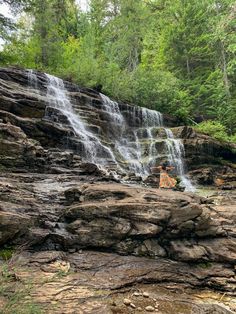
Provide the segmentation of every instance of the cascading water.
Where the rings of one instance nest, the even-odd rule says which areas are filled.
[[[159,155],[156,145],[157,140],[152,133],[154,129],[163,128],[166,134],[165,144],[167,153],[168,162],[175,167],[176,174],[180,177],[182,185],[189,191],[194,191],[194,187],[192,186],[191,182],[185,175],[185,170],[183,158],[184,154],[184,145],[180,139],[175,139],[171,130],[163,127],[163,117],[161,113],[156,111],[138,107],[132,107],[133,112],[130,114],[133,119],[137,116],[141,117],[141,121],[135,130],[128,130],[127,126],[119,108],[118,103],[114,102],[104,95],[100,94],[104,105],[104,109],[112,115],[113,122],[119,125],[122,124],[123,128],[119,139],[116,139],[115,146],[124,159],[129,161],[129,168],[137,174],[142,176],[150,174],[151,167],[155,166],[156,160]],[[145,133],[145,140],[148,144],[148,148],[146,152],[142,151],[142,144],[138,134],[141,128],[144,134]],[[131,131],[134,137],[134,141],[129,142],[127,139],[127,132],[129,132]]]
[[[150,172],[151,167],[155,166],[155,157],[158,157],[159,153],[157,149],[156,148],[156,141],[152,133],[154,128],[159,128],[163,126],[163,117],[161,113],[157,111],[152,110],[145,108],[141,108],[142,115],[142,125],[146,130],[147,138],[149,142],[148,155],[148,169],[149,174]]]
[[[169,163],[175,167],[177,175],[180,177],[182,185],[186,188],[187,191],[193,192],[196,190],[195,189],[191,182],[187,177],[185,174],[185,167],[183,158],[185,153],[184,146],[181,140],[179,139],[175,139],[173,134],[171,130],[166,128],[165,129],[166,134],[167,138],[166,141],[166,145],[168,153],[168,159]]]
[[[122,127],[124,123],[124,118],[121,113],[120,110],[119,106],[117,102],[113,101],[107,96],[101,93],[100,92],[100,96],[101,98],[106,112],[110,114],[112,122],[113,122],[119,126],[120,127]]]
[[[155,147],[155,141],[152,135],[152,128],[156,126],[160,127],[162,124],[162,116],[159,112],[135,106],[129,108],[132,118],[141,117],[140,126],[144,128],[147,136],[146,141],[149,141],[148,148],[148,153],[142,150],[142,144],[140,141],[138,134],[139,128],[131,128],[120,111],[119,104],[113,101],[108,97],[102,94],[100,94],[103,104],[103,110],[110,115],[110,122],[113,133],[114,148],[115,154],[120,162],[123,163],[124,167],[138,175],[143,176],[150,174],[150,169],[153,164],[153,160],[152,156],[157,154]],[[148,159],[148,162],[143,162],[144,158]],[[117,130],[114,132],[114,128]]]
[[[129,169],[135,173],[140,175],[144,175],[145,171],[142,164],[140,160],[141,156],[140,151],[140,147],[137,136],[134,130],[133,135],[136,141],[131,144],[128,140],[125,134],[127,130],[128,126],[120,110],[118,103],[112,100],[104,94],[100,93],[100,96],[102,100],[103,105],[103,109],[110,117],[110,125],[111,123],[110,131],[113,138],[114,144],[114,150],[119,161],[120,161],[125,168],[128,162]]]
[[[163,127],[163,118],[162,114],[156,111],[135,106],[125,105],[120,106],[117,102],[112,101],[109,97],[101,94],[102,106],[99,110],[105,113],[108,124],[106,131],[106,138],[110,138],[110,142],[104,139],[104,134],[100,135],[93,132],[87,125],[86,118],[80,116],[80,110],[75,111],[67,91],[62,80],[49,74],[45,74],[47,79],[47,105],[45,114],[46,118],[55,120],[59,123],[68,125],[76,140],[81,143],[80,150],[81,156],[87,161],[105,165],[110,161],[115,167],[123,172],[127,170],[143,177],[151,173],[151,168],[167,158],[170,164],[174,166],[176,170],[176,174],[181,178],[183,184],[187,190],[193,191],[194,189],[189,179],[185,176],[185,172],[183,159],[184,153],[184,147],[180,139],[175,139],[171,130]],[[36,75],[32,70],[28,70],[28,81],[31,88],[37,89],[38,84]],[[163,133],[166,134],[165,138],[158,135]],[[164,151],[160,149],[160,145],[164,146]],[[94,110],[93,105],[91,109]]]
[[[163,117],[161,113],[157,111],[152,110],[145,108],[140,108],[141,110],[142,119],[142,123],[144,127],[154,127],[159,126],[157,127],[163,126]]]
[[[28,79],[28,84],[31,89],[33,87],[36,91],[36,95],[38,92],[38,80],[37,76],[33,71],[32,69],[28,69],[27,71]]]
[[[110,158],[116,162],[113,154],[111,149],[102,144],[98,138],[88,130],[86,128],[84,123],[77,113],[76,114],[72,106],[71,102],[64,85],[63,80],[48,74],[45,74],[48,80],[47,90],[47,94],[48,106],[46,109],[46,116],[49,107],[57,109],[67,118],[74,132],[79,138],[83,144],[85,159],[95,163],[98,156],[98,152],[102,151],[102,152],[106,153],[107,157]]]

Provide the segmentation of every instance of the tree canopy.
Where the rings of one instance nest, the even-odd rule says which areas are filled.
[[[89,10],[85,12],[80,10],[75,0],[0,0],[0,4],[5,3],[9,4],[12,10],[17,10],[21,12],[17,25],[0,14],[1,36],[6,42],[0,55],[2,65],[15,65],[42,70],[89,87],[102,86],[102,91],[117,100],[133,103],[175,115],[187,123],[206,121],[203,130],[213,122],[221,125],[225,133],[225,139],[235,140],[236,123],[236,4],[234,0],[89,0]]]

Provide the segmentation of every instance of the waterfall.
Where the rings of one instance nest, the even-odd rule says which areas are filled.
[[[153,160],[158,153],[155,149],[155,141],[152,135],[152,128],[157,126],[159,127],[163,124],[162,114],[156,111],[134,106],[129,106],[128,108],[133,119],[137,116],[141,117],[140,125],[138,126],[144,128],[147,136],[148,146],[147,153],[142,147],[143,144],[138,135],[138,128],[131,128],[121,111],[118,103],[113,101],[108,97],[100,93],[104,111],[110,116],[111,129],[113,130],[112,134],[114,143],[114,148],[115,154],[120,162],[123,163],[123,166],[138,175],[143,176],[150,174],[150,169],[153,164]],[[149,160],[144,162],[145,158]],[[116,131],[113,131],[115,127]]]
[[[27,72],[28,81],[28,85],[30,88],[34,88],[36,92],[37,95],[38,93],[38,80],[37,76],[33,71],[32,69],[28,69]]]
[[[175,167],[176,174],[180,177],[182,185],[186,188],[187,191],[193,192],[196,190],[195,189],[191,182],[187,177],[185,174],[185,169],[184,160],[183,158],[185,154],[184,146],[181,140],[179,139],[175,139],[173,134],[171,130],[166,128],[165,129],[166,134],[167,138],[166,141],[166,145],[168,153],[168,161],[171,165]]]
[[[151,173],[151,167],[155,166],[161,163],[164,159],[168,159],[169,163],[175,167],[176,173],[181,179],[182,183],[188,190],[193,191],[194,189],[189,179],[185,176],[184,157],[184,147],[181,139],[175,139],[171,130],[163,126],[163,117],[161,113],[156,111],[145,108],[123,104],[119,104],[101,93],[100,96],[102,103],[93,103],[77,106],[73,105],[67,89],[65,88],[63,80],[45,73],[47,80],[47,104],[45,112],[46,118],[64,126],[70,129],[73,136],[69,138],[79,145],[79,153],[84,160],[109,167],[113,164],[119,170],[123,173],[127,171],[135,173],[137,175],[144,177]],[[92,125],[88,125],[88,114],[80,116],[83,111],[83,105],[87,113],[92,112],[92,117],[98,117],[102,122],[101,127],[101,132],[95,132],[92,127],[97,125],[97,121]],[[35,88],[37,87],[37,76],[29,69],[28,74],[29,85]]]
[[[120,111],[120,110],[119,106],[117,102],[113,101],[107,96],[101,93],[100,92],[100,96],[102,99],[103,105],[106,112],[110,114],[111,119],[114,123],[119,125],[120,127],[124,123],[124,119]]]
[[[152,133],[153,132],[153,128],[161,128],[163,125],[163,116],[160,112],[152,110],[145,108],[141,108],[142,124],[142,125],[146,130],[147,138],[149,142],[148,155],[148,168],[147,170],[150,174],[150,169],[155,166],[155,157],[159,157],[159,153],[156,147],[156,141]]]
[[[84,150],[83,152],[85,160],[96,163],[98,157],[99,159],[98,153],[101,152],[107,156],[105,157],[112,159],[116,163],[113,153],[110,148],[102,144],[100,140],[90,131],[86,127],[83,121],[80,117],[74,110],[67,92],[64,85],[63,80],[48,74],[45,74],[48,80],[47,89],[47,97],[48,105],[46,109],[46,116],[50,107],[54,108],[60,111],[60,113],[68,119],[69,123],[73,130],[76,136],[79,138],[83,145]]]
[[[141,109],[142,121],[143,126],[148,127],[162,126],[163,124],[163,116],[160,112],[152,110],[145,108],[144,109],[143,107],[139,109]]]
[[[166,135],[165,144],[167,156],[169,164],[175,167],[175,173],[180,177],[182,185],[189,191],[194,191],[194,187],[192,186],[191,182],[186,176],[183,158],[185,153],[183,142],[179,139],[175,139],[171,130],[163,127],[163,116],[160,112],[144,108],[133,106],[129,108],[131,118],[134,120],[137,115],[142,118],[135,130],[130,130],[129,126],[126,122],[120,110],[119,105],[108,97],[102,94],[100,94],[103,104],[103,109],[110,114],[112,123],[123,127],[119,138],[115,140],[115,147],[124,160],[129,161],[129,169],[133,171],[137,174],[143,176],[150,174],[151,167],[155,166],[156,162],[160,154],[156,147],[157,140],[153,135],[153,129],[163,128]],[[126,135],[131,132],[133,134],[134,142],[129,142]],[[142,144],[146,142],[148,147],[146,153],[142,148]],[[138,133],[142,130],[145,135],[145,141],[142,133],[139,137]]]

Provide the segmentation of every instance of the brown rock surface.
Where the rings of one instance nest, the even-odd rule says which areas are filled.
[[[128,299],[137,308],[141,308],[141,312],[145,313],[144,309],[148,306],[157,307],[159,313],[166,314],[195,313],[208,314],[206,313],[223,314],[235,313],[236,307],[235,299],[222,293],[211,292],[209,288],[225,285],[225,289],[229,288],[235,271],[224,268],[220,264],[214,263],[209,266],[200,265],[190,265],[165,259],[156,260],[130,256],[121,256],[114,254],[89,251],[81,253],[66,254],[62,252],[45,251],[40,253],[25,252],[13,258],[10,265],[21,284],[26,286],[30,283],[30,291],[26,299],[36,302],[48,313],[136,313],[131,305],[124,305],[124,299]],[[198,287],[206,287],[201,291]]]
[[[236,308],[234,298],[236,289],[235,268],[236,252],[235,207],[236,199],[233,194],[224,193],[208,199],[188,193],[160,190],[139,185],[121,184],[112,170],[114,164],[106,168],[82,161],[80,139],[76,138],[66,119],[54,108],[48,108],[49,119],[45,119],[46,95],[46,76],[42,73],[37,73],[37,88],[28,86],[28,73],[19,69],[0,69],[0,252],[8,249],[18,251],[7,264],[1,259],[1,280],[8,281],[7,293],[11,293],[18,287],[30,286],[27,296],[20,298],[23,303],[30,299],[40,303],[47,313],[128,313],[145,312],[145,308],[151,307],[163,314],[186,313],[228,313]],[[77,109],[82,111],[90,122],[89,127],[104,137],[108,129],[107,116],[100,110],[101,101],[97,93],[89,89],[80,88],[68,82],[64,82]],[[207,147],[212,147],[211,158],[218,162],[221,157],[228,158],[227,163],[233,161],[234,155],[231,150],[203,136],[196,135],[188,129],[178,128],[175,132],[182,132],[182,137],[186,139],[187,160],[194,150],[202,151],[200,162],[207,157]],[[205,171],[201,176],[202,183],[209,183],[209,178],[214,181],[217,173],[227,184],[235,181],[234,168],[227,164],[221,172],[212,170],[212,165],[204,167]],[[7,304],[6,294],[0,295],[0,308]],[[129,120],[129,105],[119,104]],[[223,293],[207,293],[201,289],[213,289]],[[200,170],[193,167],[193,175],[200,177]],[[132,300],[129,306],[123,303],[124,298]],[[160,150],[164,149],[164,142],[160,140]],[[164,136],[164,130],[160,128],[157,132]],[[128,178],[140,179],[129,173]],[[132,296],[135,291],[140,292],[140,296]],[[136,125],[140,117],[131,122]],[[151,297],[143,298],[143,292]]]
[[[73,151],[77,154],[83,152],[83,144],[79,135],[75,136],[74,131],[68,123],[68,118],[57,109],[50,107],[47,101],[47,87],[48,81],[45,73],[33,72],[37,77],[37,86],[32,85],[29,80],[29,71],[13,68],[6,69],[0,67],[0,118],[4,124],[9,123],[20,128],[28,138],[28,142],[34,140],[35,146],[42,146],[47,149],[57,148],[65,150],[65,146]],[[177,137],[184,140],[186,154],[185,160],[189,169],[198,171],[192,173],[193,178],[199,183],[206,184],[210,184],[215,180],[221,178],[225,180],[227,186],[231,185],[235,186],[235,169],[231,164],[236,162],[235,146],[217,141],[206,135],[198,133],[191,128],[185,127],[178,127],[171,129]],[[92,132],[99,135],[101,141],[108,145],[112,149],[115,136],[117,132],[110,120],[109,114],[102,109],[101,99],[98,92],[88,89],[79,87],[69,82],[64,82],[67,91],[75,110],[80,113],[83,118],[87,128]],[[160,155],[155,162],[159,163],[167,158],[165,138],[166,134],[163,128],[158,128],[153,130],[153,136],[158,139],[155,144]],[[139,114],[138,107],[136,107],[136,120],[132,115],[134,106],[120,103],[119,108],[125,119],[131,127],[137,127],[142,118]],[[138,133],[142,133],[142,140],[143,150],[148,150],[149,144],[145,130],[140,129]],[[11,152],[18,150],[20,156],[23,154],[18,146],[12,143],[8,146]],[[166,125],[173,125],[173,117],[166,115],[165,120]],[[150,177],[146,182],[151,185],[155,186],[156,182],[155,178]],[[100,158],[108,158],[106,151],[102,151]],[[34,161],[32,168],[34,170],[40,168],[38,164],[36,168]],[[2,148],[7,148],[8,143],[2,143]],[[136,141],[131,135],[128,141]],[[133,178],[129,174],[128,178],[137,180],[141,178]],[[202,168],[207,173],[201,175]]]
[[[3,211],[2,217],[8,216],[8,226],[19,226],[11,235],[11,243],[27,242],[33,247],[40,250],[51,249],[76,249],[93,248],[128,254],[150,256],[155,258],[168,256],[176,260],[196,262],[218,262],[234,264],[236,245],[233,228],[229,237],[230,229],[233,225],[223,223],[221,214],[212,207],[205,204],[206,200],[195,195],[114,183],[104,183],[97,181],[97,183],[84,183],[84,177],[70,174],[28,174],[6,174],[1,177],[1,188],[0,205]],[[2,240],[6,238],[6,243],[9,243],[8,233],[10,229],[6,228],[2,233]],[[235,218],[230,211],[229,220]],[[22,224],[15,223],[22,218]],[[224,221],[228,220],[226,211]],[[222,247],[221,251],[217,251],[217,247]],[[89,179],[94,181],[93,176]]]

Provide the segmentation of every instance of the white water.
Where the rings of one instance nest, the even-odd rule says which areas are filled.
[[[147,127],[162,126],[163,126],[163,116],[160,112],[152,110],[145,108],[142,107],[141,110],[142,118],[142,122],[143,126]]]
[[[33,87],[36,91],[37,95],[38,93],[38,80],[37,76],[33,71],[32,69],[28,69],[27,71],[28,77],[28,84],[31,89]]]
[[[175,139],[173,134],[171,130],[166,128],[165,129],[166,134],[167,138],[166,141],[166,145],[168,153],[168,160],[169,164],[175,167],[175,170],[178,176],[180,177],[182,185],[186,188],[186,191],[190,191],[194,193],[195,189],[191,182],[187,177],[185,174],[184,156],[185,154],[184,146],[181,140],[179,139]]]
[[[185,170],[183,158],[184,156],[184,147],[181,139],[175,139],[171,130],[163,127],[163,118],[162,114],[156,111],[134,106],[127,106],[127,109],[129,117],[127,122],[126,117],[120,109],[119,104],[109,99],[106,95],[100,94],[103,106],[102,109],[109,117],[110,136],[113,143],[112,148],[104,144],[100,138],[86,127],[86,123],[73,108],[68,92],[64,85],[63,80],[48,74],[46,76],[48,81],[47,88],[47,95],[48,105],[46,109],[46,116],[51,107],[59,111],[54,113],[60,124],[60,115],[66,118],[70,127],[75,135],[75,139],[82,143],[83,151],[80,151],[84,160],[100,164],[106,164],[108,159],[115,164],[118,169],[128,169],[132,172],[143,177],[150,174],[152,166],[156,166],[156,161],[161,157],[156,144],[158,140],[156,133],[158,129],[164,129],[166,134],[166,139],[164,139],[166,147],[166,153],[169,163],[175,167],[176,173],[181,179],[183,184],[187,190],[191,191],[195,190],[190,181],[185,175]],[[29,85],[37,89],[37,77],[30,69],[28,72]],[[129,124],[131,118],[132,127]]]
[[[153,166],[153,160],[159,154],[155,149],[155,141],[152,136],[152,129],[153,127],[162,125],[162,116],[159,112],[135,106],[128,106],[127,108],[133,120],[138,117],[141,119],[140,123],[140,127],[143,127],[147,136],[147,141],[151,143],[148,148],[148,152],[143,151],[138,133],[138,129],[133,128],[128,124],[121,111],[118,103],[113,101],[108,97],[102,94],[100,94],[103,104],[103,110],[110,115],[110,119],[111,129],[113,129],[113,140],[115,145],[114,150],[117,157],[126,169],[128,167],[130,171],[135,173],[135,174],[143,177],[149,175],[151,166]],[[117,131],[114,132],[114,127]]]
[[[124,119],[120,111],[120,110],[119,106],[117,102],[113,101],[107,96],[101,93],[100,94],[100,98],[101,96],[104,107],[105,111],[110,114],[111,120],[111,121],[120,126],[125,123]]]
[[[91,132],[87,130],[83,121],[75,112],[73,108],[69,97],[64,85],[63,80],[48,74],[46,74],[47,80],[48,78],[47,92],[48,106],[58,109],[64,116],[66,116],[74,132],[79,138],[83,144],[85,156],[85,160],[95,163],[98,156],[98,152],[104,151],[109,158],[116,162],[113,153],[111,149],[102,144],[100,140]]]
[[[163,128],[163,117],[161,113],[156,111],[138,107],[132,107],[133,112],[130,114],[133,119],[137,116],[141,117],[141,122],[139,127],[142,128],[146,135],[146,140],[149,144],[148,148],[148,152],[143,153],[137,130],[132,131],[135,139],[135,141],[130,143],[127,139],[127,125],[125,128],[125,120],[121,112],[117,103],[109,99],[107,96],[100,94],[104,105],[104,109],[112,115],[111,121],[119,124],[123,124],[123,131],[120,138],[114,143],[116,143],[115,147],[123,158],[123,159],[128,161],[130,169],[137,174],[142,176],[150,174],[150,168],[155,166],[155,161],[159,154],[156,148],[156,140],[152,135],[153,128]],[[180,177],[182,185],[185,187],[187,191],[194,191],[195,189],[185,174],[184,157],[185,152],[183,142],[179,139],[175,139],[171,130],[167,128],[164,128],[167,138],[165,139],[167,156],[169,164],[175,167],[175,173]],[[145,155],[149,158],[147,159],[143,162]]]

